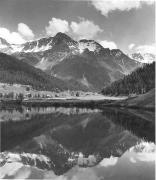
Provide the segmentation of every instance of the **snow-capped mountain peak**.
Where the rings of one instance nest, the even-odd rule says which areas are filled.
[[[130,57],[133,59],[142,63],[151,63],[155,61],[156,61],[156,55],[155,54],[147,53],[141,53],[140,52],[136,53],[130,54]]]
[[[27,42],[23,44],[10,44],[6,41],[5,45],[0,38],[0,51],[4,52],[8,54],[10,54],[18,52],[26,52],[24,53],[32,52],[36,52],[45,51],[51,48],[52,48],[53,37],[48,37],[50,38],[42,38],[38,40]]]
[[[89,40],[83,39],[79,41],[75,41],[67,35],[63,33],[58,33],[53,37],[48,37],[42,38],[38,40],[27,42],[23,44],[9,44],[6,40],[2,39],[2,41],[0,38],[0,51],[8,54],[19,53],[34,53],[43,52],[52,49],[56,49],[53,47],[59,46],[61,50],[66,51],[66,50],[70,51],[71,54],[79,54],[83,53],[85,49],[87,49],[92,52],[97,53],[99,53],[102,48],[103,50],[103,47],[99,44],[93,40]],[[104,49],[106,49],[105,47]]]
[[[73,86],[73,89],[90,90],[96,91],[100,89],[113,81],[118,79],[129,73],[136,68],[140,66],[141,63],[135,61],[124,54],[121,50],[117,49],[113,49],[105,48],[95,41],[83,39],[77,42],[67,35],[63,33],[58,33],[53,37],[49,37],[43,38],[33,41],[18,45],[4,42],[0,43],[5,44],[5,48],[1,48],[0,51],[10,54],[14,56],[18,59],[29,64],[30,65],[42,70],[52,76],[54,75],[63,81],[65,81]]]
[[[84,40],[80,40],[78,43],[78,48],[80,53],[84,52],[85,49],[89,49],[87,50],[94,52],[99,52],[102,47],[101,45],[96,42],[92,40],[88,40],[82,39]]]

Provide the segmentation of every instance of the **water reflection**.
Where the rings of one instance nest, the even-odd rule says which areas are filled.
[[[0,114],[2,131],[2,151],[0,160],[2,165],[1,169],[3,173],[1,178],[38,178],[42,179],[46,178],[55,179],[59,178],[63,180],[88,179],[132,179],[152,179],[154,176],[154,155],[155,151],[154,138],[154,117],[152,112],[143,112],[134,110],[116,109],[105,108],[102,112],[99,110],[71,108],[41,108],[26,109],[24,107],[22,112],[15,110],[10,111],[2,110]],[[8,174],[8,169],[11,170],[11,164],[15,167],[12,173]],[[24,115],[28,114],[29,119]]]
[[[74,114],[78,114],[91,113],[100,112],[100,110],[98,109],[79,108],[75,107],[71,108],[57,107],[32,107],[34,108],[28,107],[18,107],[14,108],[9,108],[11,109],[6,108],[0,109],[0,121],[4,121],[13,120],[11,121],[25,120],[29,119],[33,116],[31,115],[40,114],[45,114],[56,113],[69,115]]]

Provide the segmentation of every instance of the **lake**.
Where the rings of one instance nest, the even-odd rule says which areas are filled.
[[[0,109],[1,135],[1,147],[0,160],[1,164],[0,171],[0,178],[11,179],[43,179],[66,180],[155,180],[155,117],[154,112],[142,110],[127,109],[119,108],[105,108],[102,110],[97,109],[52,107],[38,107],[34,108],[24,107],[16,107],[12,108],[6,108]]]

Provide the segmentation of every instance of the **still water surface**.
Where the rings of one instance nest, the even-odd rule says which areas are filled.
[[[59,108],[52,107],[46,108],[30,108],[20,107],[22,108],[0,109],[1,133],[1,148],[0,161],[1,165],[0,170],[0,178],[10,179],[43,179],[66,180],[154,180],[155,158],[155,121],[153,112],[134,110],[107,108],[100,110],[96,109],[66,108],[61,107]]]

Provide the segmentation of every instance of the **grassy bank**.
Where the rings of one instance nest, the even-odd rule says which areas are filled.
[[[83,108],[81,107],[94,108],[101,108],[105,105],[106,105],[115,101],[116,100],[86,100],[70,99],[69,100],[63,99],[53,99],[47,100],[49,99],[43,100],[37,100],[33,99],[35,100],[27,100],[22,102],[22,105],[27,106],[35,107],[40,106],[45,106],[43,107],[47,106],[64,107],[79,107]]]
[[[151,90],[144,94],[142,94],[132,98],[130,98],[123,100],[119,101],[121,100],[114,102],[110,102],[112,103],[108,104],[109,106],[122,107],[133,108],[138,109],[142,109],[155,111],[155,88]]]

